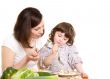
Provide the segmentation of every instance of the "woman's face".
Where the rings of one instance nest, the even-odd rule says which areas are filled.
[[[42,20],[39,25],[38,25],[35,27],[31,29],[31,38],[37,39],[42,36],[42,35],[44,31],[43,32],[44,28],[44,24],[43,20]]]
[[[54,43],[57,44],[62,45],[66,44],[69,39],[70,38],[66,38],[65,35],[66,34],[59,31],[56,31],[55,35],[54,36]]]

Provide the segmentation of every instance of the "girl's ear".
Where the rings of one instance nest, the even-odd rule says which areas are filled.
[[[51,34],[52,37],[54,34],[52,29]]]
[[[49,39],[51,36],[51,34],[49,34]]]
[[[53,29],[49,35],[49,39],[50,38],[54,36]]]

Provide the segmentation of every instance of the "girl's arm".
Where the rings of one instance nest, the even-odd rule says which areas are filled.
[[[88,76],[84,71],[81,63],[77,63],[79,64],[75,64],[76,70],[81,73],[81,77],[84,78],[88,79]]]
[[[83,73],[84,73],[84,71],[81,63],[77,63],[76,65],[75,63],[75,66],[78,72]]]
[[[51,53],[50,55],[45,58],[43,62],[45,66],[49,66],[52,62],[55,57],[56,57],[56,53]]]
[[[44,62],[45,66],[49,66],[57,55],[58,51],[57,53],[59,46],[58,44],[54,44],[52,48],[52,52],[51,50],[52,53],[44,59]]]

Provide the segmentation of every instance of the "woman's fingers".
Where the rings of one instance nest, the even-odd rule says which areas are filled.
[[[30,49],[28,49],[28,51],[27,56],[29,60],[35,61],[39,59],[39,55],[38,51],[40,51],[36,48],[37,49],[32,48]]]
[[[29,60],[33,60],[34,61],[39,59],[39,56],[38,55],[36,56],[29,55],[28,58]]]
[[[36,48],[34,49],[38,54],[39,50],[39,49]]]
[[[35,61],[39,59],[39,56],[35,56],[37,57],[33,57],[34,62]]]

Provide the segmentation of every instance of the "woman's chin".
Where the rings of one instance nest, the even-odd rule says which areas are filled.
[[[34,38],[34,39],[38,39],[42,36],[37,36],[35,37]]]

